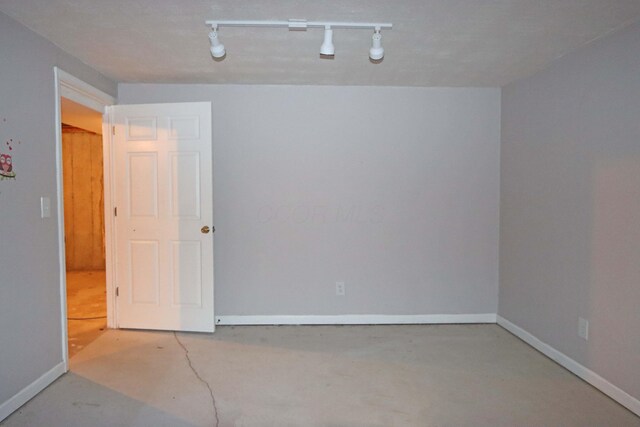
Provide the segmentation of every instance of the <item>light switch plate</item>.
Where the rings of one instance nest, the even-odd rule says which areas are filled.
[[[588,340],[589,336],[589,324],[588,320],[583,318],[579,317],[579,324],[578,333],[579,337],[584,338],[582,339]]]
[[[41,218],[50,218],[51,216],[51,207],[50,198],[48,197],[41,197]]]

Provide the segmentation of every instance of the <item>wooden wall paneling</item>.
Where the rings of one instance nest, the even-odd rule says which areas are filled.
[[[104,229],[104,214],[102,136],[73,128],[65,127],[63,134],[63,159],[65,194],[65,230],[66,234],[67,270],[99,270],[105,268]]]
[[[92,235],[93,231],[91,197],[91,152],[89,147],[85,140],[85,135],[81,133],[73,133],[72,138],[74,142],[73,146],[74,168],[74,189],[73,204],[75,213],[74,216],[74,224],[76,259],[76,269],[87,269],[91,263]]]
[[[73,223],[74,213],[72,199],[73,201],[73,158],[72,154],[73,146],[73,141],[69,132],[63,132],[62,137],[63,171],[64,207],[65,240],[66,248],[66,264],[67,270],[71,270],[75,263],[75,250],[73,227]]]
[[[93,228],[92,237],[92,260],[91,265],[93,269],[105,269],[104,240],[104,209],[103,192],[104,188],[103,179],[103,160],[102,139],[100,135],[89,134],[91,153],[91,183],[92,187],[91,191],[92,199],[91,203],[92,207]]]

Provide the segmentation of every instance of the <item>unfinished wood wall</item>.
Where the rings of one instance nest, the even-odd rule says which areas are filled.
[[[63,141],[63,170],[66,249],[66,264],[67,270],[100,270],[105,269],[103,187],[103,163],[102,136],[91,132],[69,126],[63,125],[62,137]]]

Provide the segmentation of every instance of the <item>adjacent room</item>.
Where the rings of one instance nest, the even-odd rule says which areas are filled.
[[[640,426],[640,3],[636,0],[511,0],[489,1],[403,0],[395,2],[190,1],[0,0],[0,272],[0,426],[19,426]]]
[[[65,252],[68,337],[68,350],[70,358],[98,337],[106,329],[106,280],[105,269],[103,151],[102,134],[102,115],[97,112],[65,98],[61,98],[62,163],[63,167]]]

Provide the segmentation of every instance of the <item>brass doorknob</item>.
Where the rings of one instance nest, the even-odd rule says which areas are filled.
[[[210,232],[210,228],[207,226],[203,226],[201,229],[201,233],[206,234],[208,234]]]

